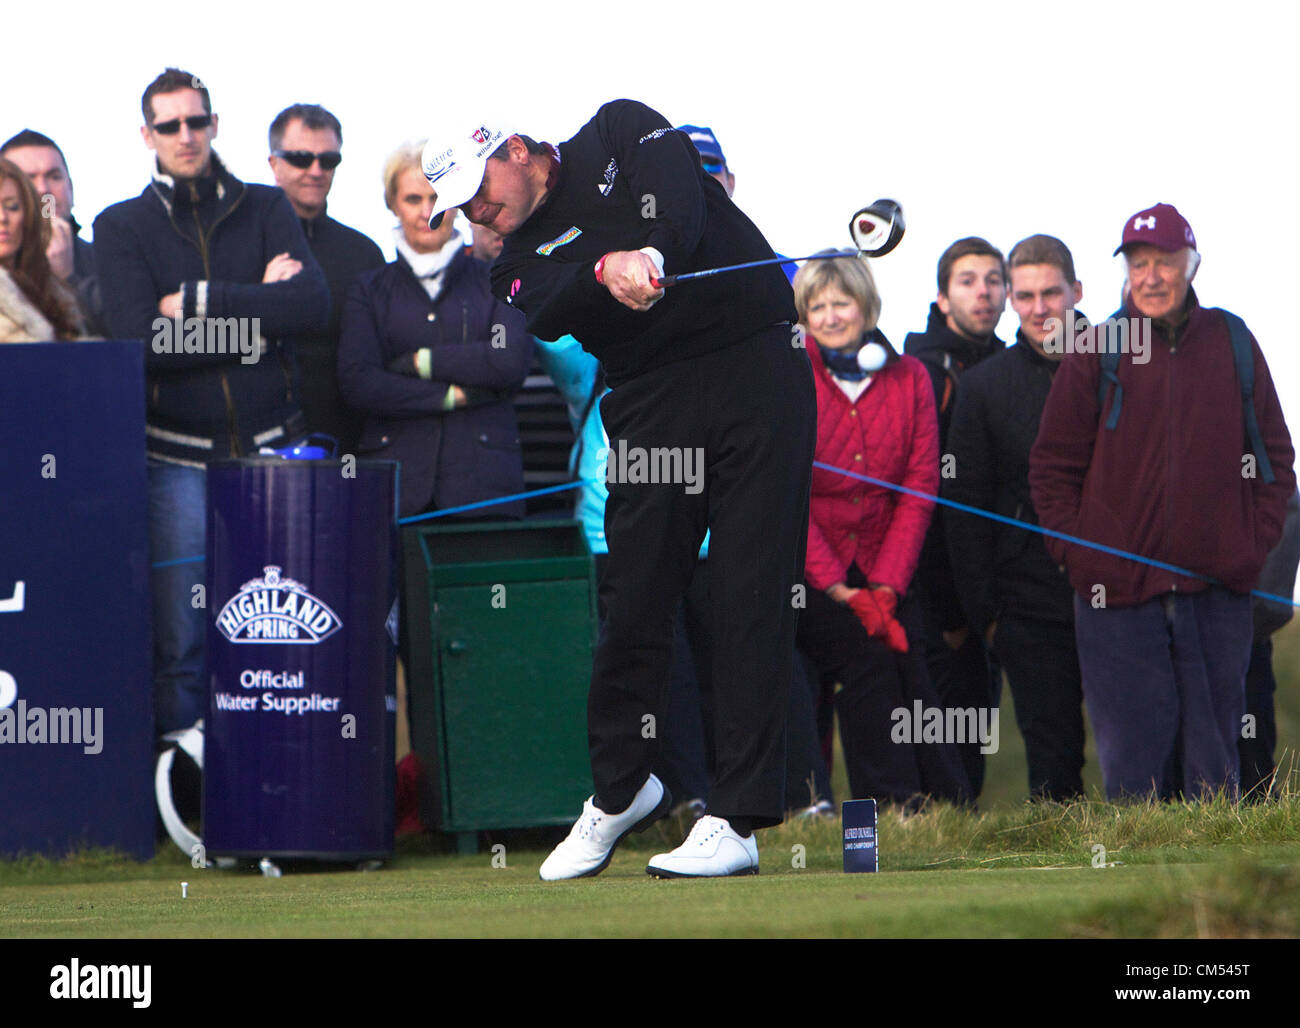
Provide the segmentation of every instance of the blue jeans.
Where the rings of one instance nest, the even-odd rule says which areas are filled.
[[[152,570],[154,661],[154,710],[158,735],[189,726],[206,714],[207,700],[206,671],[206,645],[207,609],[195,587],[205,583],[206,565],[202,559]],[[206,556],[206,470],[150,460],[148,468],[151,563]]]
[[[1239,782],[1238,746],[1245,709],[1244,683],[1251,650],[1253,628],[1250,596],[1214,587],[1198,593],[1169,593],[1133,607],[1096,609],[1076,594],[1074,599],[1078,652],[1085,703],[1094,732],[1107,798],[1142,795],[1202,797],[1222,787],[1235,800]]]

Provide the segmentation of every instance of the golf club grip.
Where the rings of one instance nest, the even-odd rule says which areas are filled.
[[[657,288],[664,288],[676,284],[678,277],[677,275],[669,275],[662,278],[651,278],[651,284]]]

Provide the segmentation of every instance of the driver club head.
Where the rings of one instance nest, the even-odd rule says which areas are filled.
[[[850,233],[860,252],[866,256],[877,257],[889,253],[897,246],[905,231],[904,217],[901,205],[891,199],[881,199],[855,213],[850,222]]]

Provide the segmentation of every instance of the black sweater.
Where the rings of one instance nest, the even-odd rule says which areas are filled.
[[[775,257],[758,228],[730,201],[721,185],[704,173],[692,142],[658,113],[636,101],[618,100],[605,104],[573,138],[559,146],[561,162],[555,187],[541,207],[507,240],[491,271],[493,292],[525,313],[529,332],[548,341],[569,333],[604,364],[611,387],[664,363],[725,348],[774,323],[795,321],[791,287],[778,264],[673,285],[648,312],[636,312],[618,303],[595,278],[594,265],[605,253],[653,246],[662,253],[668,275]]]
[[[1058,364],[1036,353],[1019,333],[1016,345],[965,371],[952,419],[948,450],[954,456],[955,476],[942,482],[943,497],[1034,525],[1039,523],[1031,500],[1028,478],[1030,453]],[[1073,624],[1072,589],[1066,576],[1048,554],[1040,533],[947,508],[944,520],[958,597],[971,629],[983,635],[989,624],[1004,613]]]

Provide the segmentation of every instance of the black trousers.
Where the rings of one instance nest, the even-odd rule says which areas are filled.
[[[1083,696],[1074,629],[1071,623],[1005,616],[999,619],[994,638],[994,650],[1006,672],[1015,707],[1016,721],[1025,743],[1028,768],[1030,796],[1064,801],[1083,795],[1081,772],[1084,762]]]
[[[715,727],[711,673],[713,662],[712,628],[714,605],[710,595],[708,561],[699,562],[675,619],[670,682],[664,706],[664,722],[658,725],[659,748],[652,769],[679,802],[697,797],[709,803],[716,766]],[[803,809],[822,799],[833,800],[830,777],[819,739],[816,718],[821,683],[807,656],[796,649],[787,722],[787,761],[784,809]],[[603,572],[603,557],[597,559],[598,569]]]
[[[902,599],[896,614],[909,638],[909,653],[895,654],[881,640],[871,637],[850,607],[831,600],[824,592],[808,586],[807,607],[800,618],[798,636],[800,650],[807,653],[823,676],[834,678],[842,687],[834,699],[852,798],[870,798],[904,805],[921,794],[962,804],[972,797],[956,744],[946,740],[920,742],[896,737],[896,711],[912,712],[918,700],[924,709],[940,707],[939,698],[930,685],[923,655],[916,641],[922,632],[917,604],[909,598]],[[850,567],[845,583],[858,588],[867,584],[856,565]]]
[[[912,596],[921,609],[920,647],[924,653],[930,681],[944,707],[961,708],[998,707],[1001,689],[1001,670],[977,632],[969,631],[962,645],[953,651],[943,639],[937,613],[943,606],[926,591],[928,584],[914,580]],[[978,743],[967,742],[957,746],[972,790],[973,798],[977,798],[982,790],[985,774],[985,758]]]
[[[706,528],[712,530],[708,565],[713,618],[712,684],[715,726],[716,773],[709,807],[719,817],[749,817],[757,828],[782,821],[786,749],[785,731],[796,625],[795,587],[802,584],[816,415],[814,387],[806,353],[792,345],[789,325],[779,325],[717,352],[665,364],[620,385],[602,399],[601,411],[616,471],[610,475],[605,524],[609,555],[599,594],[605,611],[589,691],[588,730],[597,805],[610,813],[626,809],[651,770],[655,740],[646,728],[662,719],[671,658],[674,615],[690,581]],[[662,455],[673,450],[701,455],[704,473],[699,483],[638,481],[634,460],[663,467]]]
[[[1244,731],[1238,742],[1242,797],[1252,802],[1261,800],[1267,796],[1276,770],[1274,755],[1277,735],[1274,702],[1276,684],[1272,664],[1272,643],[1270,637],[1253,643],[1245,684],[1246,713],[1255,719],[1250,733]]]

